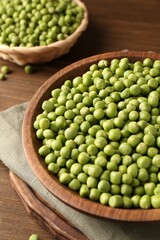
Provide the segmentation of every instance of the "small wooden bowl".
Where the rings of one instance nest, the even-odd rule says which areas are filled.
[[[55,88],[63,84],[66,79],[72,79],[77,76],[81,75],[88,70],[89,66],[97,62],[102,59],[106,59],[110,61],[111,59],[116,58],[128,57],[131,63],[148,57],[152,59],[160,59],[160,54],[155,53],[151,52],[131,52],[114,52],[101,54],[97,55],[81,60],[70,65],[61,70],[55,74],[44,83],[39,89],[33,97],[29,105],[24,117],[22,132],[23,144],[24,150],[28,161],[33,171],[38,178],[45,187],[54,195],[62,201],[72,207],[78,210],[96,217],[107,219],[112,219],[128,221],[156,221],[160,220],[160,209],[151,209],[147,210],[139,209],[122,209],[117,208],[115,209],[87,199],[80,197],[79,194],[71,190],[59,182],[57,177],[53,176],[48,170],[42,159],[38,154],[38,150],[40,143],[35,134],[35,131],[33,127],[33,123],[37,115],[42,112],[41,107],[43,101],[49,99],[51,95],[51,91]]]
[[[85,4],[83,3],[79,0],[74,0],[76,3],[84,9],[84,17],[81,23],[74,33],[66,38],[66,39],[55,42],[46,46],[25,47],[8,47],[10,46],[0,44],[0,58],[7,60],[11,62],[14,62],[19,65],[34,64],[42,63],[52,61],[50,60],[56,59],[69,52],[71,48],[77,41],[80,36],[86,29],[88,25],[88,13]]]

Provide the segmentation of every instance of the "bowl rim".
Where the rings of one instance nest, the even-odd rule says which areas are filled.
[[[106,219],[111,219],[125,221],[156,221],[160,220],[160,209],[132,209],[112,208],[108,206],[100,204],[99,202],[95,202],[85,198],[80,197],[78,193],[71,190],[67,187],[59,182],[58,179],[45,168],[41,158],[38,154],[36,150],[35,143],[37,143],[37,140],[33,131],[33,122],[38,111],[37,106],[41,106],[42,102],[46,99],[46,92],[52,89],[52,85],[54,86],[58,79],[62,81],[66,80],[64,76],[69,76],[76,75],[79,68],[84,65],[88,67],[92,64],[97,62],[102,59],[110,60],[114,58],[118,58],[127,57],[132,60],[132,59],[139,60],[146,58],[156,59],[160,59],[160,54],[155,52],[135,51],[117,51],[115,52],[111,52],[94,55],[80,60],[67,66],[54,74],[47,80],[40,87],[33,96],[29,103],[23,119],[22,130],[22,142],[25,155],[30,166],[34,173],[43,185],[56,197],[61,201],[73,208],[77,210],[95,217]]]

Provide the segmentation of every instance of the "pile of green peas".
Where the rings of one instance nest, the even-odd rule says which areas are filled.
[[[153,60],[147,57],[142,61],[131,62],[125,57],[120,59],[102,60],[90,66],[88,70],[82,76],[78,76],[71,80],[67,79],[61,87],[52,90],[50,99],[44,101],[42,105],[42,111],[36,118],[34,122],[34,127],[36,131],[36,135],[42,144],[38,151],[47,166],[48,170],[58,177],[60,183],[67,185],[71,189],[78,192],[81,197],[85,197],[111,207],[116,208],[140,208],[145,209],[156,208],[160,208],[160,102],[160,60]]]
[[[22,47],[26,47],[43,46],[51,44],[57,41],[66,39],[70,35],[77,29],[81,22],[84,16],[84,9],[72,0],[4,0],[0,0],[0,16],[1,14],[0,23],[0,44],[1,44],[13,47],[16,46]]]

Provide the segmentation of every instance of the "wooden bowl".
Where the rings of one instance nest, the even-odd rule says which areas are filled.
[[[77,41],[80,36],[86,29],[88,25],[88,13],[85,4],[83,3],[79,0],[74,0],[76,3],[84,9],[84,17],[81,23],[74,33],[66,38],[66,39],[55,42],[46,46],[25,47],[8,47],[10,46],[0,44],[0,58],[7,60],[11,62],[14,62],[19,65],[34,64],[42,63],[52,61],[50,60],[56,59],[69,52],[71,48]]]
[[[128,57],[131,63],[148,57],[154,59],[160,59],[160,54],[148,52],[111,52],[97,55],[81,60],[70,65],[61,70],[55,74],[44,83],[39,89],[33,97],[29,105],[24,117],[22,133],[24,150],[28,161],[33,171],[38,178],[45,187],[54,195],[59,199],[68,205],[78,210],[96,217],[107,219],[112,219],[130,221],[153,221],[160,220],[160,209],[151,209],[147,210],[139,209],[126,209],[112,208],[90,200],[80,197],[78,193],[71,190],[67,187],[59,182],[57,177],[53,176],[48,170],[42,159],[38,154],[38,150],[40,143],[35,134],[35,131],[33,127],[33,123],[37,115],[42,112],[41,107],[43,101],[50,98],[51,90],[61,85],[67,79],[72,79],[77,76],[81,75],[88,70],[89,66],[97,62],[102,59],[110,60],[116,58]]]

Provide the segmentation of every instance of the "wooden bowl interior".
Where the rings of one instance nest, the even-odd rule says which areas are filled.
[[[46,188],[54,195],[62,201],[68,205],[78,210],[96,217],[128,221],[155,221],[160,220],[160,209],[151,209],[147,210],[139,209],[121,209],[117,208],[115,209],[87,199],[80,197],[78,193],[71,190],[66,186],[60,183],[57,177],[52,174],[48,171],[43,159],[38,155],[38,149],[42,143],[37,138],[33,127],[33,123],[37,115],[42,112],[41,108],[43,101],[49,99],[51,96],[51,91],[56,88],[62,85],[64,81],[68,79],[72,80],[74,77],[79,76],[86,72],[88,70],[89,66],[97,62],[102,59],[112,60],[113,58],[117,58],[128,57],[131,63],[148,57],[154,59],[160,59],[160,54],[152,52],[120,52],[114,52],[101,54],[97,55],[81,60],[66,67],[55,74],[50,78],[40,87],[31,100],[24,117],[23,125],[22,130],[22,137],[24,150],[28,161],[33,171],[37,177]]]

